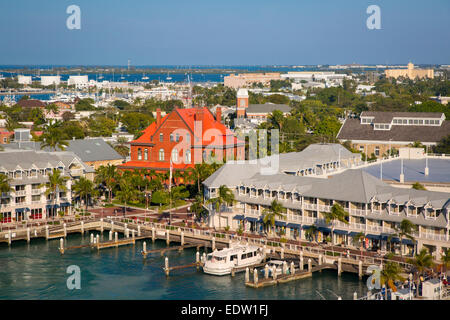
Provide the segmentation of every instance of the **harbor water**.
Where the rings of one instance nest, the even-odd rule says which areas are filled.
[[[310,278],[258,289],[249,288],[244,285],[244,273],[238,273],[235,277],[207,275],[193,268],[173,271],[167,279],[162,269],[164,259],[160,253],[151,254],[144,260],[140,252],[142,248],[142,240],[133,245],[97,250],[88,247],[68,250],[62,256],[58,250],[59,240],[34,239],[29,245],[24,241],[13,242],[10,248],[6,243],[0,244],[0,299],[171,299],[175,300],[186,299],[229,299],[233,300],[250,299],[263,299],[336,300],[338,295],[345,299],[352,299],[354,291],[360,297],[368,292],[364,279],[360,282],[356,274],[344,273],[339,278],[335,270],[325,270],[320,273],[316,273]],[[182,252],[173,251],[167,253],[170,265],[184,265],[194,262],[196,249],[186,249]],[[81,289],[68,289],[67,282],[72,273],[67,273],[67,268],[74,265],[80,267],[81,281]],[[68,235],[65,243],[65,247],[89,243],[89,233],[83,236],[79,234]],[[165,241],[158,240],[153,244],[148,238],[147,250],[166,247]],[[108,235],[106,231],[100,239],[107,240]]]

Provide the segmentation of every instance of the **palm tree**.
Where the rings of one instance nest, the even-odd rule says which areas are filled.
[[[69,143],[63,139],[63,135],[61,133],[60,127],[61,125],[59,121],[55,121],[55,122],[51,124],[46,126],[45,131],[41,136],[40,138],[42,141],[40,147],[42,149],[48,147],[55,151],[56,151],[58,147],[60,150],[65,150]]]
[[[417,297],[419,294],[419,290],[420,276],[423,275],[423,274],[425,270],[430,268],[434,265],[433,258],[431,254],[429,254],[427,249],[423,248],[413,259],[408,259],[408,263],[412,264],[417,270],[417,287],[416,285],[417,293]]]
[[[363,251],[363,242],[365,238],[365,233],[363,232],[359,232],[359,233],[353,236],[353,241],[357,243],[360,247],[360,252],[362,257]]]
[[[100,166],[96,171],[96,175],[95,179],[96,183],[104,183],[108,191],[108,198],[110,204],[112,201],[112,191],[114,187],[117,182],[118,175],[116,167],[109,164],[106,166]]]
[[[334,222],[337,220],[346,224],[350,223],[345,219],[349,216],[348,212],[345,211],[340,204],[336,203],[331,207],[331,208],[330,212],[322,212],[327,224],[331,224],[331,237],[333,240],[334,226]]]
[[[115,145],[113,145],[113,147],[117,153],[118,152],[121,155],[125,157],[129,155],[130,150],[128,146],[127,147],[128,140],[124,137],[118,137]]]
[[[66,182],[69,178],[61,175],[61,171],[58,169],[54,168],[52,172],[48,176],[48,180],[45,184],[41,184],[40,187],[45,186],[46,188],[45,194],[46,196],[51,195],[51,201],[53,204],[53,206],[55,206],[57,197],[56,196],[57,192],[62,191],[67,192]]]
[[[119,184],[120,189],[117,193],[117,198],[118,198],[120,202],[124,203],[125,213],[126,214],[127,205],[130,201],[135,200],[138,194],[138,192],[135,188],[130,182],[130,177],[129,179],[126,175],[122,175]]]
[[[383,266],[383,270],[381,272],[380,277],[380,281],[381,285],[385,285],[386,288],[385,293],[386,301],[387,299],[387,288],[389,287],[394,290],[396,290],[395,283],[395,281],[405,281],[405,278],[402,277],[401,274],[403,271],[400,265],[397,263],[391,261],[387,261]]]
[[[278,217],[282,219],[284,218],[284,208],[282,204],[276,200],[273,200],[270,205],[269,208],[264,209],[263,212],[264,216],[263,217],[263,221],[264,225],[272,227],[271,228],[273,233],[274,231],[276,218]]]
[[[191,177],[193,181],[197,181],[198,193],[199,194],[201,194],[201,182],[203,182],[211,173],[211,171],[208,165],[204,163],[200,164],[195,164],[195,166],[187,170],[191,175]]]
[[[208,210],[205,209],[203,205],[203,199],[201,195],[197,195],[195,198],[195,200],[192,204],[190,208],[191,208],[191,212],[193,212],[196,216],[199,221],[205,220],[208,215]]]
[[[413,241],[415,241],[415,239],[412,234],[417,230],[417,226],[409,220],[407,219],[403,219],[400,224],[400,227],[398,228],[394,225],[394,229],[396,233],[394,235],[400,238],[400,246],[401,256],[403,256],[403,252],[402,247],[403,246],[402,242],[404,237],[405,237]],[[389,235],[388,241],[390,241],[391,238],[392,240],[393,235]]]
[[[0,194],[3,193],[7,193],[15,191],[13,189],[12,187],[11,189],[10,183],[11,179],[6,175],[4,174],[0,174]]]
[[[88,201],[89,197],[93,197],[96,193],[93,182],[88,179],[84,178],[86,177],[81,177],[80,179],[75,182],[72,188],[76,195],[80,197],[80,199],[84,199],[86,210],[87,212],[89,203]]]
[[[317,239],[318,229],[316,225],[311,225],[307,230],[306,228],[305,234],[305,238],[310,239],[314,239],[315,242]]]
[[[231,189],[224,185],[221,185],[218,190],[217,195],[217,197],[207,200],[207,203],[213,205],[215,209],[219,214],[219,228],[221,228],[221,221],[222,205],[230,204],[235,202],[235,198],[233,193]]]
[[[447,269],[448,268],[450,264],[450,249],[445,249],[443,255],[442,253],[441,257],[443,268],[445,270],[443,270],[446,275]]]

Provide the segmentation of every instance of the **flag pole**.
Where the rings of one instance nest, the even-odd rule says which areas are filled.
[[[169,224],[170,226],[172,222],[171,215],[171,203],[172,199],[171,195],[171,191],[172,173],[172,157],[170,157],[170,161],[169,178]]]

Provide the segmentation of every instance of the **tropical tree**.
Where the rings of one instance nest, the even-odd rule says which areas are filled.
[[[68,142],[63,139],[62,129],[60,129],[61,125],[59,121],[55,121],[55,122],[51,124],[46,126],[44,132],[40,137],[41,143],[40,148],[43,149],[47,147],[55,151],[58,149],[63,150],[68,146]]]
[[[6,175],[4,174],[0,174],[0,196],[2,192],[3,193],[7,193],[15,191],[11,188],[10,183],[11,179]]]
[[[125,157],[129,155],[130,150],[128,146],[127,147],[128,140],[124,137],[118,137],[116,143],[113,147],[117,153],[118,152],[121,155]]]
[[[414,243],[415,239],[412,234],[417,230],[417,226],[409,220],[407,219],[403,219],[400,224],[399,228],[398,229],[395,225],[394,227],[395,233],[390,235],[388,238],[389,243],[390,242],[393,236],[397,236],[400,240],[400,246],[401,256],[403,256],[403,239],[406,238],[411,239]]]
[[[88,210],[89,198],[93,198],[96,194],[97,190],[94,189],[94,185],[92,181],[84,177],[81,177],[73,184],[72,189],[76,195],[80,197],[80,199],[84,199],[85,204],[86,208],[86,212]]]
[[[425,187],[425,186],[418,182],[415,182],[412,186],[413,189],[420,190],[428,190]]]
[[[387,287],[388,287],[395,291],[396,290],[395,283],[397,281],[405,281],[405,278],[402,277],[401,274],[403,271],[401,267],[398,263],[391,261],[387,261],[383,266],[383,268],[380,275],[380,281],[381,285],[385,285],[386,288],[385,293],[385,297],[387,301]]]
[[[444,273],[446,274],[447,270],[450,265],[450,249],[445,249],[442,255],[441,254],[441,259]]]
[[[61,171],[58,169],[54,168],[52,172],[48,176],[48,180],[45,184],[41,184],[40,187],[45,186],[46,188],[45,195],[47,196],[51,195],[51,201],[54,207],[56,205],[57,193],[57,192],[64,191],[62,192],[67,192],[66,182],[69,178],[61,175]]]
[[[127,205],[128,203],[136,199],[138,195],[138,190],[130,183],[130,179],[125,175],[126,176],[122,176],[120,180],[119,185],[120,190],[118,191],[117,192],[117,197],[124,205],[124,212],[126,215]]]
[[[406,260],[416,268],[417,276],[417,283],[416,288],[418,297],[419,293],[420,276],[423,275],[424,271],[428,269],[433,267],[434,264],[432,255],[430,254],[429,253],[427,249],[423,248],[419,253],[420,254],[416,254],[414,258]]]
[[[215,211],[219,213],[219,228],[221,228],[221,220],[222,206],[228,204],[234,203],[235,202],[235,198],[233,193],[231,189],[224,185],[221,185],[218,189],[217,193],[217,197],[207,200],[207,204],[212,204],[215,209]]]
[[[322,212],[322,214],[325,219],[327,224],[331,224],[331,236],[333,240],[334,228],[334,223],[336,220],[344,223],[346,224],[350,223],[345,219],[349,216],[348,212],[345,211],[340,204],[336,203],[331,207],[331,208],[330,212]]]
[[[195,166],[187,170],[191,176],[192,177],[192,181],[196,181],[197,183],[198,190],[198,194],[201,194],[201,183],[212,173],[209,166],[204,163],[200,163],[202,164],[195,164]]]
[[[360,232],[358,233],[351,238],[353,238],[353,242],[358,244],[360,248],[361,256],[363,253],[363,243],[365,238],[365,234],[364,232]]]
[[[193,212],[198,220],[200,221],[205,220],[209,213],[208,212],[203,205],[203,199],[201,195],[197,195],[195,198],[195,200],[192,204],[190,208],[191,212]]]
[[[274,233],[275,223],[276,218],[278,217],[282,219],[285,217],[284,212],[285,209],[281,203],[276,200],[273,200],[268,208],[264,209],[263,212],[263,222],[265,226],[271,227],[272,233]]]
[[[318,229],[316,225],[312,225],[307,229],[305,231],[305,237],[311,241],[313,239],[315,242],[317,239],[317,235],[319,230]]]
[[[117,169],[116,167],[109,164],[106,166],[100,166],[96,171],[95,183],[104,183],[108,191],[108,200],[111,204],[112,200],[112,197],[113,189],[117,182],[118,176]]]

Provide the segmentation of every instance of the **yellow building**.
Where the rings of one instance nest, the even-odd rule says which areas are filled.
[[[400,77],[408,78],[413,80],[417,78],[421,79],[426,78],[434,79],[434,70],[432,69],[416,69],[414,68],[414,64],[410,62],[407,67],[407,69],[389,69],[385,70],[386,79],[387,78],[394,78],[396,79]]]

